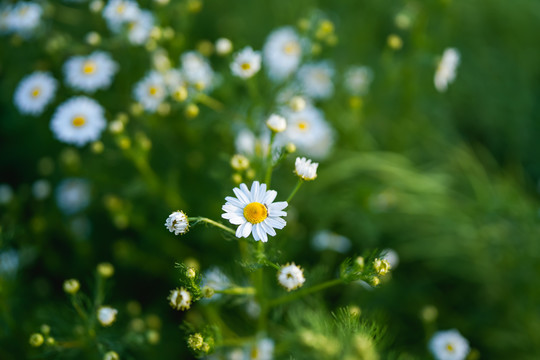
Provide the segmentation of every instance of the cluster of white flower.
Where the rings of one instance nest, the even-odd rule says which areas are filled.
[[[136,1],[128,0],[109,0],[107,4],[103,9],[103,16],[107,23],[109,29],[115,33],[122,33],[124,30],[127,34],[128,39],[132,44],[139,45],[143,44],[147,41],[154,26],[155,20],[153,15],[150,11],[140,9]]]
[[[433,335],[429,343],[429,348],[436,360],[464,360],[469,353],[470,349],[468,341],[455,329],[451,329],[453,330],[439,331]]]
[[[0,33],[8,34],[11,33],[15,33],[25,37],[31,36],[39,25],[43,14],[43,9],[41,5],[35,2],[25,1],[20,1],[15,4],[2,4],[0,8]]]

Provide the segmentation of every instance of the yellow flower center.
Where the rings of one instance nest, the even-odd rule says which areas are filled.
[[[309,123],[307,121],[303,120],[299,122],[298,125],[297,125],[300,130],[304,131],[308,130],[309,126]]]
[[[248,63],[242,63],[241,66],[242,69],[246,71],[250,69],[251,67],[252,66]]]
[[[117,7],[116,11],[118,14],[122,14],[125,10],[125,6],[126,8],[125,4],[121,4]]]
[[[82,126],[86,123],[86,119],[82,116],[79,115],[79,116],[74,117],[72,121],[73,126],[77,127],[81,127]]]
[[[153,96],[155,96],[158,92],[158,88],[155,86],[150,86],[148,90],[149,94]]]
[[[447,351],[450,352],[454,352],[454,348],[452,344],[450,343],[449,342],[446,346]]]
[[[284,53],[289,55],[298,53],[299,51],[299,47],[297,43],[293,41],[291,41],[284,45],[283,49]]]
[[[37,87],[33,89],[31,93],[31,96],[35,98],[39,96],[41,92],[40,88],[38,87]]]
[[[252,202],[245,207],[243,213],[246,220],[253,224],[257,224],[263,221],[267,218],[268,214],[267,208],[263,204],[256,202]]]
[[[256,347],[252,349],[250,354],[250,358],[253,359],[257,359],[259,357],[259,353],[258,348],[257,349]]]
[[[97,66],[95,62],[89,60],[89,61],[84,62],[82,69],[83,73],[89,75],[89,74],[93,74],[96,70]]]

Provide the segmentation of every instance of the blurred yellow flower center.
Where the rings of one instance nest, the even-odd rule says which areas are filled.
[[[118,14],[122,14],[125,10],[125,6],[126,8],[125,4],[120,4],[117,8],[116,10]]]
[[[283,49],[284,52],[289,55],[298,53],[299,51],[299,46],[295,41],[291,41],[291,42],[286,43]]]
[[[268,214],[267,208],[263,204],[256,202],[252,202],[245,207],[243,213],[246,220],[253,224],[259,223],[263,221],[267,218]]]
[[[31,96],[35,98],[39,96],[41,92],[40,88],[38,87],[37,87],[33,89],[31,93]]]
[[[82,116],[77,116],[73,118],[72,122],[73,126],[78,127],[79,127],[83,126],[86,122],[85,118]]]
[[[95,62],[91,61],[86,61],[83,65],[83,73],[86,74],[91,74],[95,72],[96,68],[97,67]]]
[[[158,88],[154,86],[150,86],[148,91],[150,95],[155,96],[158,92]]]
[[[257,348],[253,348],[250,353],[250,358],[253,359],[257,359],[259,356],[259,352]]]
[[[251,67],[252,66],[248,63],[242,63],[241,66],[242,69],[245,70],[249,70]]]
[[[450,352],[454,352],[454,348],[452,344],[448,343],[446,346],[447,351]]]
[[[309,127],[309,126],[308,122],[307,122],[303,120],[299,122],[298,125],[297,125],[300,130],[304,131],[308,129]]]

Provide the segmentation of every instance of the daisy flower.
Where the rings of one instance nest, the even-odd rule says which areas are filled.
[[[58,86],[56,81],[48,72],[34,72],[21,80],[14,93],[14,102],[19,111],[24,114],[36,115],[40,115],[48,104],[53,100]]]
[[[56,188],[56,201],[58,206],[62,212],[69,215],[76,213],[86,208],[90,202],[90,186],[87,180],[78,178],[69,178],[62,181]]]
[[[181,63],[181,71],[186,81],[192,85],[199,85],[206,89],[211,89],[214,78],[214,73],[208,61],[199,53],[195,51],[190,51],[181,55],[180,61]]]
[[[450,330],[436,332],[432,337],[429,343],[429,348],[436,360],[464,360],[468,354],[470,350],[468,341],[455,329]]]
[[[109,306],[101,306],[97,311],[97,317],[99,321],[102,326],[109,326],[113,324],[116,319],[117,314],[118,312],[119,311]]]
[[[167,219],[165,225],[170,232],[174,232],[176,235],[180,234],[184,234],[188,231],[189,227],[189,223],[186,214],[181,211],[176,211],[171,213]]]
[[[312,160],[309,160],[304,157],[297,157],[295,163],[295,174],[303,180],[314,180],[317,176],[317,168],[319,164],[314,162],[312,164]]]
[[[447,90],[448,84],[452,83],[456,76],[456,71],[458,66],[460,62],[460,54],[458,50],[454,48],[446,48],[439,63],[434,78],[434,83],[436,88],[439,92],[443,92]]]
[[[328,230],[321,230],[315,234],[312,240],[312,247],[319,251],[328,250],[332,250],[341,253],[346,253],[350,249],[351,245],[351,241],[346,237],[332,232]]]
[[[13,6],[6,20],[7,21],[8,29],[21,35],[27,35],[39,25],[43,11],[42,7],[38,3],[21,1]]]
[[[308,96],[314,99],[326,99],[332,96],[334,91],[334,85],[331,78],[334,76],[334,69],[330,62],[326,61],[322,61],[317,63],[309,63],[302,66],[298,72],[298,79],[303,92]]]
[[[145,43],[149,38],[153,27],[155,22],[153,14],[150,11],[144,10],[139,12],[138,12],[137,16],[132,20],[128,22],[128,38],[131,43],[136,45],[140,45]]]
[[[248,129],[241,129],[237,134],[235,140],[235,147],[237,152],[241,154],[245,155],[249,157],[256,155],[266,156],[268,153],[270,145],[270,137],[268,132],[265,132],[258,137],[254,133]]]
[[[273,114],[267,119],[266,124],[267,126],[272,132],[277,133],[282,132],[286,129],[287,123],[285,118],[276,114]]]
[[[120,31],[123,24],[128,22],[135,21],[140,11],[138,4],[134,1],[130,0],[110,0],[107,4],[103,9],[103,15],[110,29],[114,31]]]
[[[275,81],[282,81],[293,73],[298,67],[300,63],[302,55],[302,51],[299,37],[295,30],[291,27],[285,27],[274,30],[268,37],[263,48],[263,56],[266,69],[270,78]]]
[[[232,43],[229,39],[225,38],[218,38],[215,44],[215,48],[218,55],[223,56],[227,55],[231,52],[233,48],[233,44]]]
[[[284,266],[282,266],[278,273],[278,282],[288,291],[294,290],[302,286],[305,281],[302,269],[293,263],[291,264],[287,264]]]
[[[163,102],[167,94],[165,81],[162,75],[156,71],[150,71],[146,76],[135,85],[134,92],[134,96],[137,101],[143,105],[144,109],[151,112],[155,112],[160,104]]]
[[[226,212],[221,216],[232,224],[239,225],[236,232],[237,238],[247,238],[251,233],[255,240],[265,242],[269,241],[267,235],[274,236],[276,235],[274,228],[281,229],[286,225],[286,221],[280,217],[288,215],[284,210],[288,204],[286,201],[280,202],[273,202],[277,195],[277,192],[273,190],[266,190],[266,184],[261,184],[257,181],[252,183],[251,192],[243,182],[239,188],[234,188],[233,191],[237,197],[226,197],[226,202],[222,209]]]
[[[172,289],[168,298],[170,306],[177,310],[186,310],[190,308],[192,298],[190,293],[182,287],[173,290]]]
[[[63,68],[67,84],[71,87],[77,90],[86,91],[91,93],[99,89],[106,89],[112,84],[113,77],[118,70],[118,65],[111,57],[108,53],[100,51],[96,51],[87,56],[73,56],[65,62]]]
[[[260,339],[250,350],[248,357],[249,360],[272,360],[274,351],[274,340],[267,338]]]
[[[63,142],[78,146],[82,146],[90,142],[98,140],[102,132],[106,126],[106,121],[104,115],[104,109],[93,99],[84,96],[80,96],[69,99],[58,107],[53,115],[50,126],[57,139]]]
[[[363,66],[353,66],[348,68],[344,75],[344,85],[346,89],[350,94],[357,95],[364,95],[368,93],[370,84],[373,78],[373,71],[369,67]]]
[[[235,55],[233,61],[230,66],[232,72],[235,76],[240,77],[246,79],[251,77],[257,73],[260,69],[261,65],[261,56],[259,52],[255,51],[250,47],[246,47]]]

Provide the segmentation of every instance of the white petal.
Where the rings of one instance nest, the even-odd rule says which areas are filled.
[[[265,197],[266,191],[266,183],[265,185],[264,183],[260,185],[259,191],[257,195],[257,201],[261,203],[263,203]]]
[[[256,231],[258,224],[257,224],[253,226],[252,234],[255,240],[258,241],[260,240],[260,238],[257,231]]]
[[[268,205],[272,203],[276,197],[277,196],[277,192],[273,190],[268,190],[270,191],[267,191],[263,199],[262,203]]]
[[[268,205],[269,210],[282,210],[288,206],[288,203],[285,201],[281,201],[283,202],[276,202]]]
[[[268,225],[272,226],[274,228],[278,229],[282,229],[285,227],[286,223],[286,221],[278,217],[268,217],[268,218],[264,220],[266,221]]]
[[[242,216],[235,216],[228,219],[231,224],[238,225],[244,224],[244,223],[248,221]]]
[[[224,199],[227,201],[226,205],[228,204],[242,208],[247,204],[242,202],[236,198],[228,196]]]
[[[248,200],[248,203],[253,202],[250,191],[244,183],[240,184],[240,186],[241,191],[245,194],[245,195]]]
[[[239,200],[246,204],[247,204],[251,202],[249,197],[241,190],[238,188],[233,188],[233,191]],[[245,186],[246,185],[242,184],[240,186],[244,185],[245,188]]]
[[[266,221],[263,221],[261,224],[265,232],[272,236],[275,236],[276,234],[275,230],[268,224],[267,225]]]
[[[259,186],[259,182],[258,181],[254,181],[252,184],[251,189],[251,201],[256,202],[258,201]]]
[[[246,238],[249,236],[252,231],[252,224],[246,221],[246,223],[242,226],[244,226],[242,235]]]
[[[281,211],[277,211],[273,209],[270,209],[268,212],[268,216],[272,217],[276,217],[287,216],[287,212]]]
[[[243,208],[238,207],[234,205],[228,204],[226,204],[222,206],[222,210],[229,213],[239,214],[243,214]]]

